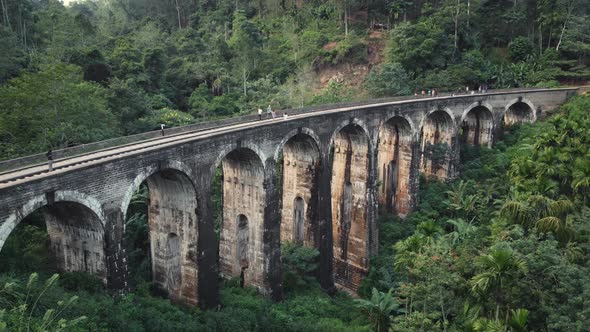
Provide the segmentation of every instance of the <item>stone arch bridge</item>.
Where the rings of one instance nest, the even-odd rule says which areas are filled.
[[[153,280],[171,299],[208,308],[218,304],[218,276],[242,276],[246,285],[252,285],[275,299],[281,298],[280,242],[291,241],[318,248],[320,253],[319,278],[323,288],[330,289],[337,285],[355,290],[369,267],[369,259],[377,252],[378,234],[376,218],[379,209],[405,215],[416,205],[417,180],[420,173],[445,179],[455,177],[460,143],[490,147],[507,125],[534,121],[566,101],[578,89],[536,89],[404,100],[381,100],[376,102],[290,113],[288,119],[222,122],[216,126],[172,130],[165,136],[152,132],[139,141],[113,146],[91,145],[89,151],[57,159],[51,173],[36,155],[0,163],[0,249],[20,221],[37,210],[44,214],[52,248],[61,270],[89,272],[102,278],[110,289],[123,291],[129,288],[123,239],[125,218],[132,195],[144,181],[149,187],[148,219],[150,234]],[[212,181],[219,166],[222,172],[222,223],[218,241],[213,218]]]

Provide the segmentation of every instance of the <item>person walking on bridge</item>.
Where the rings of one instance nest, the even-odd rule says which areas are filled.
[[[258,108],[258,114],[259,120],[262,120],[262,114],[263,112],[261,108]]]
[[[48,170],[50,173],[53,169],[53,159],[51,146],[46,154],[48,161]]]
[[[272,109],[270,103],[267,108],[267,118],[269,118],[273,115],[272,112],[273,114]]]

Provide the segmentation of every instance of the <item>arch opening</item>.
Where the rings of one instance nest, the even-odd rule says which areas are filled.
[[[320,153],[316,142],[310,135],[300,133],[290,138],[284,145],[282,151],[282,160],[280,160],[282,189],[281,242],[289,241],[311,247],[317,246],[313,221],[316,210],[317,190],[320,161]]]
[[[264,285],[264,254],[263,231],[265,192],[263,185],[264,181],[264,168],[261,160],[255,152],[246,148],[239,148],[230,152],[223,158],[219,172],[220,182],[220,189],[213,188],[213,192],[218,189],[221,193],[221,200],[218,204],[219,233],[219,260],[220,272],[225,278],[239,277],[244,285],[252,285],[262,289]]]
[[[378,155],[378,178],[380,182],[380,187],[378,191],[378,195],[379,203],[382,209],[390,213],[398,213],[404,215],[410,211],[411,202],[410,191],[410,180],[412,157],[412,132],[411,127],[408,121],[402,117],[396,116],[387,121],[383,126],[379,134]]]
[[[369,225],[367,221],[369,166],[369,139],[362,128],[358,125],[350,124],[340,130],[335,137],[333,142],[332,187],[332,223],[335,275],[335,281],[345,287],[356,290],[368,268],[369,242]]]
[[[237,217],[237,255],[240,269],[248,268],[249,264],[248,250],[249,248],[249,238],[248,219],[245,215],[241,214]]]
[[[40,270],[70,272],[82,272],[94,275],[102,280],[106,285],[107,273],[103,224],[99,216],[88,207],[80,203],[69,201],[58,201],[40,207],[21,220],[7,240],[0,253],[0,271],[5,272],[11,271],[20,272],[39,272]],[[23,262],[30,259],[33,261]]]
[[[442,110],[438,110],[429,114],[424,121],[420,134],[420,139],[421,143],[420,148],[421,154],[420,171],[427,176],[434,176],[440,179],[445,179],[450,175],[452,150],[453,150],[454,128],[454,122],[449,114]]]
[[[293,214],[293,242],[297,244],[303,244],[305,237],[305,203],[303,199],[299,196],[295,198],[294,205]]]
[[[510,106],[503,116],[502,123],[504,127],[509,127],[515,125],[515,124],[530,123],[534,122],[534,110],[526,103],[522,101],[518,101]]]
[[[140,185],[133,195],[126,214],[125,229],[125,243],[128,254],[129,270],[135,282],[152,281],[156,292],[165,296],[176,302],[181,302],[195,305],[198,300],[198,275],[197,252],[198,226],[196,213],[198,209],[196,191],[190,177],[183,172],[175,169],[167,168],[155,172],[145,179]]]
[[[469,110],[461,124],[461,131],[460,135],[461,139],[461,143],[476,146],[484,146],[491,147],[493,140],[493,117],[491,112],[486,106],[478,106]]]

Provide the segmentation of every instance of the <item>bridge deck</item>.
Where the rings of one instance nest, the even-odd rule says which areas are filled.
[[[245,122],[226,126],[178,133],[170,135],[146,139],[131,143],[98,150],[55,160],[52,173],[48,171],[47,163],[29,165],[0,173],[0,189],[9,187],[46,177],[64,173],[117,159],[134,155],[149,151],[161,149],[171,146],[239,130],[267,125],[281,121],[285,121],[280,116],[276,119],[251,120],[252,116]],[[466,93],[466,95],[411,98],[393,101],[379,102],[322,110],[316,110],[290,115],[286,121],[346,111],[402,104],[423,101],[444,100],[458,98],[474,97]],[[478,93],[479,96],[504,94],[514,92],[532,92],[550,90],[550,89],[515,89],[510,90],[496,90],[484,94]]]

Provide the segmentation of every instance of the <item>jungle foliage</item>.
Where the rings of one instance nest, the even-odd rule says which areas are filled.
[[[8,158],[156,129],[161,125],[176,126],[203,120],[250,113],[269,104],[276,109],[363,98],[405,95],[434,88],[449,91],[486,84],[494,88],[555,85],[582,82],[589,77],[590,24],[588,3],[582,0],[513,1],[465,0],[408,1],[378,0],[247,1],[243,0],[196,1],[192,0],[78,0],[66,7],[59,0],[0,0],[0,160]],[[345,71],[369,70],[367,77],[356,74],[344,79],[330,76],[329,71]]]

